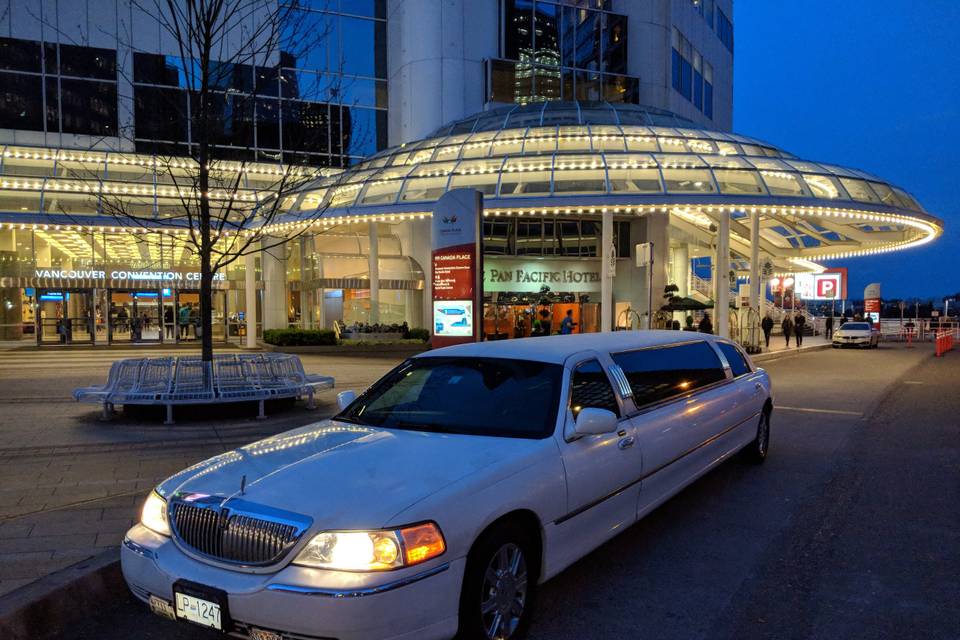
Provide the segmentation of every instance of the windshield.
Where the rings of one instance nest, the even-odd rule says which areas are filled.
[[[388,374],[346,408],[336,419],[359,424],[398,429],[526,438],[543,438],[552,434],[557,416],[563,369],[561,365],[513,359],[462,357],[425,357],[408,360]]]
[[[870,330],[870,325],[867,323],[845,323],[839,328],[842,330],[861,331],[865,331]]]

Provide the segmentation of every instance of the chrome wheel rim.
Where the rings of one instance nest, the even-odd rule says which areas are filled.
[[[524,555],[520,547],[513,543],[505,543],[494,553],[485,571],[481,593],[481,619],[486,636],[490,640],[505,640],[511,637],[519,626],[524,610],[527,594],[527,567]]]
[[[758,435],[758,451],[761,456],[766,456],[768,446],[769,432],[769,417],[765,412],[761,418]]]

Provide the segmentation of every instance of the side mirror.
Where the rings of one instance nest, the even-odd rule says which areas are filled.
[[[356,393],[352,390],[348,390],[337,393],[337,402],[338,408],[341,412],[348,407],[356,398]]]
[[[580,411],[572,424],[572,439],[576,439],[588,435],[595,435],[615,432],[618,427],[618,418],[614,413],[606,409],[587,407]]]

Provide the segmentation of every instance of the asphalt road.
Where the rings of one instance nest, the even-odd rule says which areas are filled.
[[[759,468],[732,461],[710,473],[652,514],[544,586],[530,636],[534,640],[609,638],[709,639],[803,639],[960,638],[960,438],[960,352],[935,360],[928,349],[883,348],[873,351],[823,351],[767,362],[776,393],[770,459]],[[158,638],[208,640],[220,636],[156,618],[125,594],[63,639]]]

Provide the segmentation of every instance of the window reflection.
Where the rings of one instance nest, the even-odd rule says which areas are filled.
[[[60,78],[60,102],[61,130],[65,133],[72,133],[105,136],[117,136],[117,90],[116,83],[98,82]]]
[[[0,77],[0,96],[2,100],[0,104],[0,128],[9,129],[21,129],[39,131],[44,131],[44,115],[42,91],[42,80],[40,76],[18,74],[2,73]]]
[[[492,61],[489,68],[490,101],[522,104],[552,100],[605,100],[617,102],[638,102],[638,79],[625,76],[627,65],[627,16],[593,10],[599,5],[592,3],[579,3],[574,7],[536,0],[504,0],[501,16],[503,37],[502,54],[505,60]],[[600,72],[612,72],[619,75],[607,75]]]

